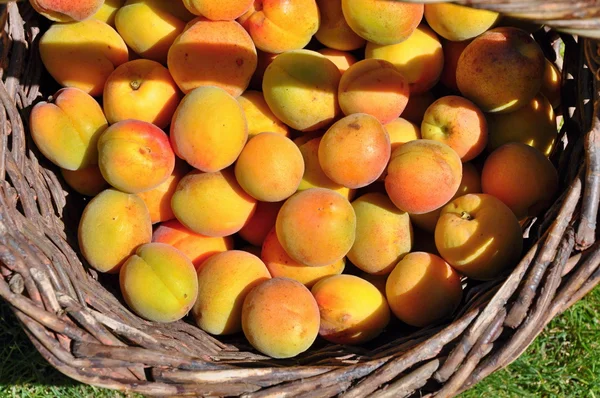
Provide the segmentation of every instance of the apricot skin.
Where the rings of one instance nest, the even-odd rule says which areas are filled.
[[[166,323],[175,321],[184,317],[192,307],[198,294],[198,285],[195,270],[191,262],[178,250],[168,245],[159,243],[149,243],[139,247],[134,255],[128,258],[121,268],[119,277],[122,294],[127,304],[139,315],[147,320]],[[147,288],[152,285],[152,289]]]
[[[355,50],[361,47],[365,44],[365,39],[357,35],[349,26],[345,19],[342,11],[341,0],[317,0],[317,4],[321,15],[321,22],[318,30],[315,35],[315,38],[324,45],[331,49],[345,51]]]
[[[236,99],[243,109],[248,125],[248,139],[263,132],[272,132],[280,134],[286,137],[290,136],[289,128],[275,116],[269,108],[262,93],[258,91],[247,90]]]
[[[443,3],[439,4],[426,4],[424,10],[424,16],[428,23],[436,33],[448,40],[457,41],[461,41],[471,39],[483,33],[494,26],[500,20],[500,16],[498,13],[486,10],[472,8],[450,3]]]
[[[92,165],[85,168],[74,171],[63,169],[61,169],[61,174],[69,186],[77,192],[86,196],[95,196],[110,186],[103,177],[98,166],[96,165]]]
[[[49,19],[54,21],[63,22],[82,21],[91,17],[100,9],[104,2],[103,0],[30,0],[30,3],[36,11]]]
[[[259,202],[257,204],[256,209],[253,215],[239,232],[240,237],[249,243],[255,246],[262,246],[263,243],[267,235],[275,226],[277,215],[284,202]]]
[[[307,350],[318,337],[320,318],[319,309],[314,298],[308,289],[299,282],[286,278],[272,278],[258,286],[249,293],[244,301],[242,312],[242,325],[244,334],[252,346],[264,354],[276,358],[291,358]]]

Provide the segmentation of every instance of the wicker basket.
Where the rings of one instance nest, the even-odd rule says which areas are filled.
[[[597,91],[599,52],[596,41],[572,35],[595,37],[600,33],[600,6],[596,0],[466,0],[462,2],[551,25],[561,31],[542,29],[534,35],[548,56],[563,72],[561,143],[551,158],[559,168],[562,194],[544,216],[529,222],[525,256],[509,275],[495,281],[468,285],[460,310],[444,323],[418,331],[399,328],[388,330],[376,341],[362,348],[334,345],[318,341],[309,351],[292,360],[274,360],[255,353],[239,336],[217,340],[184,320],[168,325],[146,322],[130,312],[105,278],[86,266],[77,250],[76,227],[85,199],[67,190],[53,167],[39,155],[27,133],[28,112],[33,102],[52,93],[51,84],[40,87],[40,81],[48,81],[39,58],[37,42],[48,21],[38,17],[26,3],[2,5],[2,56],[0,92],[0,123],[2,130],[0,149],[0,296],[9,303],[30,339],[46,360],[65,375],[87,384],[151,395],[190,395],[276,397],[357,397],[452,396],[464,391],[491,373],[511,363],[526,349],[549,321],[576,302],[600,282],[600,250],[596,233],[600,176],[598,102]],[[564,43],[564,59],[558,55],[560,43]]]

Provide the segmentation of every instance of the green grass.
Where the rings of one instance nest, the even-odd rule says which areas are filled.
[[[600,318],[598,314],[600,307],[600,288],[597,288],[584,299],[551,323],[548,327],[518,360],[505,369],[493,374],[472,389],[463,394],[460,398],[501,397],[557,397],[600,398]],[[7,304],[0,299],[0,397],[13,397],[17,398],[36,397],[78,398],[83,397],[124,397],[125,395],[106,390],[80,384],[64,376],[52,368],[38,353],[31,344],[18,324]]]

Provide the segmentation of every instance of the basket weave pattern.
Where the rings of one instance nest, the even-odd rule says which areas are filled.
[[[513,362],[552,319],[576,302],[600,282],[600,246],[597,241],[596,225],[600,195],[600,128],[597,87],[600,58],[597,42],[570,35],[574,32],[600,30],[600,4],[596,1],[474,1],[462,2],[548,23],[568,33],[540,30],[534,35],[546,54],[563,70],[562,112],[564,123],[559,135],[561,143],[551,158],[559,169],[562,193],[546,214],[530,222],[525,256],[510,274],[500,279],[469,286],[459,312],[442,324],[410,333],[388,331],[369,347],[352,347],[320,343],[294,360],[274,360],[255,353],[241,338],[215,339],[189,323],[157,324],[140,319],[127,309],[117,292],[87,265],[77,251],[76,227],[84,203],[83,198],[67,191],[56,168],[43,159],[31,141],[26,124],[32,103],[49,94],[39,83],[45,79],[37,45],[43,22],[27,4],[10,3],[2,8],[2,44],[0,100],[0,296],[9,303],[35,347],[57,369],[68,376],[88,384],[151,395],[200,395],[266,397],[332,397],[402,397],[414,394],[448,397],[464,391],[491,373]],[[565,47],[564,60],[558,54],[561,41]]]

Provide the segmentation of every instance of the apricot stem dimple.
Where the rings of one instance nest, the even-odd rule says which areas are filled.
[[[141,86],[141,81],[137,80],[134,80],[130,82],[130,87],[134,90],[138,90]]]
[[[468,212],[464,211],[461,214],[461,219],[468,220],[473,220],[473,218]]]

